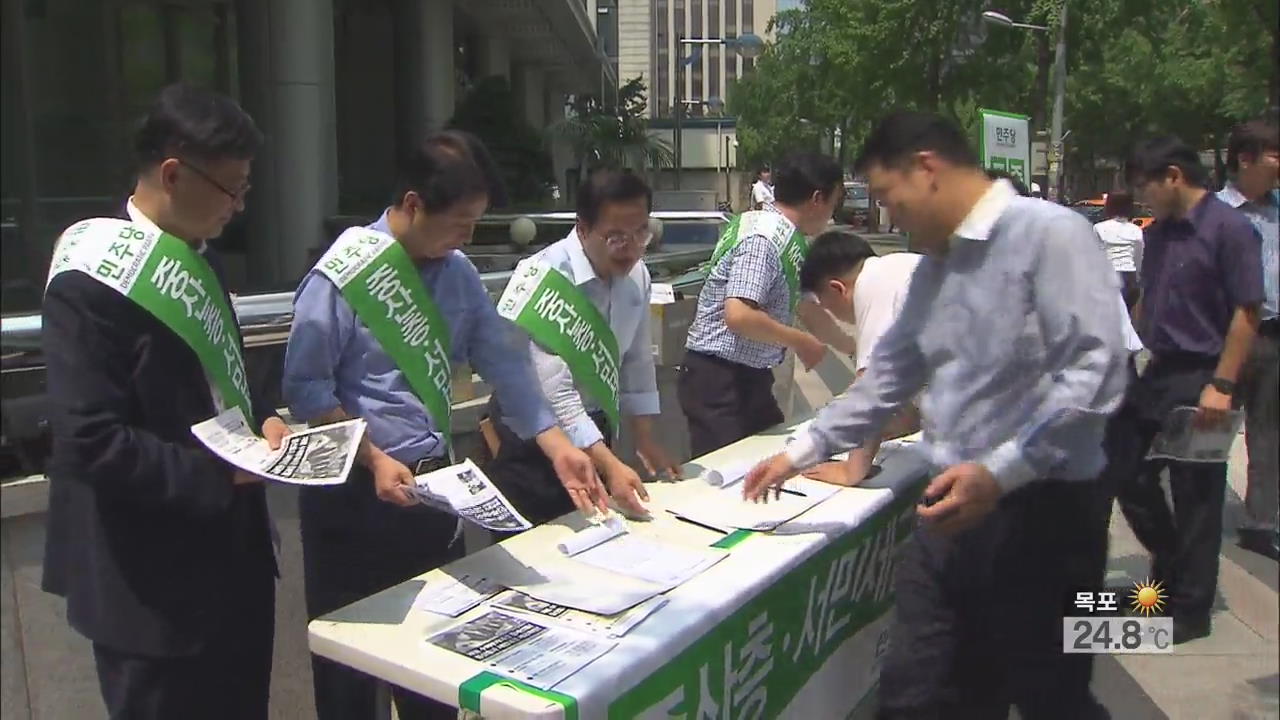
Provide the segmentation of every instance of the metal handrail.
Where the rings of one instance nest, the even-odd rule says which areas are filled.
[[[233,297],[233,306],[240,324],[246,347],[254,347],[286,343],[293,316],[293,292],[274,292]],[[4,370],[27,369],[40,366],[40,340],[42,317],[39,313],[0,317],[0,337],[2,341]],[[708,245],[655,253],[644,259],[652,275],[660,279],[676,275],[710,258],[712,247]],[[513,272],[503,271],[481,273],[481,279],[487,291],[495,301],[505,287]]]

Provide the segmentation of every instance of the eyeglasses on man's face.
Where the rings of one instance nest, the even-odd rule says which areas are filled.
[[[252,188],[252,184],[245,182],[238,191],[232,191],[216,179],[209,173],[195,164],[187,160],[181,158],[177,158],[178,162],[218,190],[224,194],[234,202],[241,202]]]
[[[648,248],[654,236],[653,232],[647,228],[644,229],[630,232],[618,231],[612,231],[604,235],[606,243],[609,247],[617,249],[628,247]]]

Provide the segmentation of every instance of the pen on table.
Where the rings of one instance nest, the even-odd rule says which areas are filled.
[[[728,534],[725,530],[678,515],[669,510],[667,510],[675,519],[706,529],[716,532],[723,535]]]
[[[807,497],[805,493],[795,490],[779,486],[775,489],[780,493],[784,493],[796,496]]]

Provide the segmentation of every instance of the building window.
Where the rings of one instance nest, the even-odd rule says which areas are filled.
[[[697,52],[697,59],[689,67],[691,75],[690,100],[702,100],[704,96],[703,92],[706,61],[708,45],[686,48],[687,52]],[[690,36],[694,38],[704,38],[703,25],[703,0],[691,0],[691,9],[690,21],[691,29]],[[697,116],[702,115],[703,105],[691,105],[692,115]]]
[[[654,29],[653,58],[654,67],[652,75],[655,81],[651,91],[650,106],[655,116],[660,118],[669,116],[671,107],[671,90],[669,61],[670,55],[670,24],[668,0],[654,0],[653,7],[652,25]]]
[[[754,0],[742,0],[742,16],[741,20],[742,30],[742,34],[755,33],[754,24]],[[743,73],[745,74],[754,69],[755,59],[742,58]]]
[[[724,33],[726,37],[736,37],[740,34],[737,19],[738,0],[725,0],[725,10]],[[737,56],[734,52],[725,55],[725,70],[726,86],[738,78]]]
[[[721,89],[723,73],[721,58],[723,52],[722,45],[711,46],[708,56],[708,98],[719,97],[723,100]],[[707,0],[708,16],[708,35],[713,38],[726,37],[721,28],[720,0]]]
[[[132,132],[137,120],[162,87],[180,79],[236,95],[235,17],[230,2],[183,3],[122,2],[117,0],[45,0],[13,4],[14,18],[6,10],[2,61],[3,89],[0,168],[0,232],[3,248],[0,282],[3,312],[38,312],[53,244],[62,230],[79,219],[120,212],[133,180]]]
[[[688,49],[679,43],[681,39],[688,37],[687,14],[688,4],[687,0],[674,0],[673,6],[674,16],[675,57],[677,65],[675,72],[675,86],[673,94],[673,102],[678,103],[688,96],[688,67],[680,65],[681,60],[687,57]]]

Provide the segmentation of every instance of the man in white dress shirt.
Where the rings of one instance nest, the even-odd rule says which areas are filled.
[[[875,345],[896,320],[904,304],[912,276],[923,257],[918,253],[900,252],[879,256],[866,240],[851,232],[836,230],[824,233],[814,240],[800,272],[800,282],[805,294],[801,315],[807,326],[817,325],[814,312],[828,315],[853,326],[854,334],[852,338],[837,330],[814,334],[834,348],[852,355],[855,360],[855,381],[865,373]],[[804,472],[806,477],[841,485],[856,485],[865,478],[882,440],[897,438],[919,431],[919,412],[913,403],[907,403],[876,439],[849,451],[849,460],[824,463]]]
[[[752,199],[751,210],[761,210],[767,205],[774,202],[775,198],[771,181],[771,170],[766,167],[760,169],[757,174],[757,178],[752,187]]]
[[[1094,225],[1094,231],[1119,277],[1126,306],[1131,309],[1140,295],[1138,273],[1141,268],[1143,241],[1143,231],[1132,223],[1134,212],[1133,196],[1124,192],[1113,192],[1108,195],[1105,202],[1104,220]]]
[[[650,331],[650,274],[641,259],[653,237],[648,225],[653,193],[643,179],[627,171],[598,170],[587,179],[577,192],[577,225],[568,236],[520,263],[513,277],[534,265],[544,265],[561,274],[580,294],[564,289],[579,301],[595,307],[617,344],[616,399],[621,414],[628,417],[637,454],[649,474],[678,476],[679,468],[654,437],[652,419],[660,410]],[[595,367],[575,366],[573,359],[557,355],[537,333],[532,331],[531,354],[542,388],[559,423],[576,446],[591,457],[616,503],[631,515],[647,514],[641,502],[648,499],[639,475],[609,449],[619,430],[591,387],[599,387]],[[490,412],[501,442],[489,474],[527,518],[534,524],[548,521],[575,509],[537,446],[519,439],[508,427],[500,407],[491,402]],[[579,318],[591,313],[585,305],[577,309]]]

